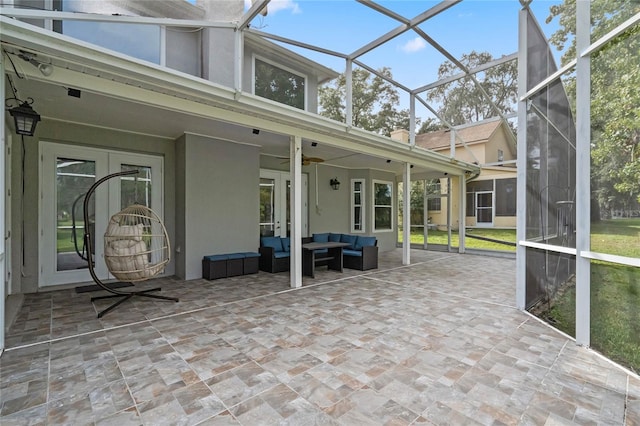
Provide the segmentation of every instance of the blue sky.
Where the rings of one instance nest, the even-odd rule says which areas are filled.
[[[349,54],[400,25],[400,23],[352,0],[272,0],[269,4],[267,17],[257,16],[252,23],[253,28],[343,53]],[[465,0],[421,24],[420,28],[457,58],[472,51],[487,51],[496,58],[516,52],[518,41],[518,13],[521,8],[519,0]],[[391,67],[394,78],[402,84],[412,89],[436,81],[438,66],[446,59],[412,30],[395,38],[383,46],[362,56],[360,60],[375,69],[385,66]],[[439,1],[421,0],[378,0],[379,4],[405,17],[412,18],[439,3]],[[550,36],[557,28],[557,21],[548,25],[544,23],[551,5],[559,3],[559,0],[534,0],[531,6],[545,33]],[[304,49],[286,46],[338,72],[343,72],[345,67],[344,60]],[[401,108],[407,108],[407,97],[403,96]],[[250,7],[250,0],[245,0],[246,7]]]
[[[280,35],[348,54],[401,24],[353,0],[273,0],[268,6],[269,12],[266,17],[258,16],[252,23],[252,27],[263,31]],[[420,25],[422,29],[456,57],[473,50],[490,52],[495,58],[516,52],[517,46],[519,0],[466,0]],[[446,59],[412,30],[399,36],[385,45],[361,57],[362,61],[376,69],[385,66],[391,66],[395,79],[412,88],[437,80],[437,67]],[[439,2],[434,1],[416,0],[378,1],[383,6],[411,19]],[[300,50],[314,59],[340,72],[344,71],[344,61],[304,50]],[[543,27],[550,5],[558,2],[549,0],[535,0],[532,7]],[[550,33],[557,28],[552,25],[546,32]]]

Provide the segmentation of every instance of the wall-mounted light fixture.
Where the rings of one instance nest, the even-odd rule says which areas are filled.
[[[20,105],[10,109],[9,110],[10,115],[14,117],[16,133],[20,135],[30,136],[34,135],[37,122],[41,120],[40,115],[35,112],[31,107],[29,102],[25,101],[20,104]],[[32,104],[33,99],[29,98]]]
[[[10,114],[14,119],[16,133],[20,135],[29,136],[34,136],[36,125],[41,119],[40,115],[32,109],[31,104],[35,101],[31,98],[27,98],[27,100],[23,101],[18,98],[17,90],[13,84],[13,81],[8,74],[7,78],[14,96],[10,98],[5,99],[5,107],[7,107]],[[12,102],[18,104],[11,109],[9,107]]]
[[[340,183],[338,179],[337,180],[337,176],[336,178],[332,178],[330,181],[330,185],[333,189],[334,190],[338,190],[340,185]]]
[[[22,51],[17,55],[25,61],[30,63],[36,67],[43,75],[48,77],[53,73],[54,69],[53,64],[43,62],[37,59],[36,60],[37,55],[33,53]]]

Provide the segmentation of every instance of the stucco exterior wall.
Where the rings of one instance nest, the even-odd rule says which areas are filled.
[[[323,165],[318,165],[316,174],[316,167],[308,167],[309,171],[309,225],[310,235],[314,233],[334,232],[335,233],[350,233],[350,201],[349,172],[347,169]],[[334,190],[330,187],[329,183],[332,178],[337,178],[341,183],[339,190]]]
[[[181,162],[175,166],[179,172],[178,179],[181,186],[177,191],[184,191],[184,202],[180,199],[176,211],[176,220],[181,227],[176,234],[176,275],[183,279],[193,279],[202,277],[201,263],[203,255],[250,251],[257,251],[259,244],[259,149],[253,146],[237,144],[196,135],[188,135],[178,141],[176,159]]]

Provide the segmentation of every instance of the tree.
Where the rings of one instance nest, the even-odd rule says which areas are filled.
[[[467,77],[437,87],[428,92],[426,97],[428,101],[439,104],[438,113],[442,119],[453,125],[458,125],[481,120],[487,118],[494,117],[498,114],[492,107],[489,101],[471,78]],[[514,107],[517,101],[517,61],[509,61],[484,71],[484,79],[477,77],[482,87],[501,111],[506,114],[514,111]],[[484,52],[478,53],[473,51],[470,53],[462,55],[460,62],[469,70],[494,60],[491,54]],[[442,79],[463,72],[456,65],[449,61],[445,61],[438,69],[438,78]]]
[[[445,129],[445,127],[440,121],[433,118],[427,118],[422,124],[416,133],[419,134],[434,132],[436,131]]]
[[[640,201],[640,66],[640,27],[636,24],[591,57],[591,114],[592,142],[591,156],[592,162],[591,181],[601,209],[606,211],[617,210],[627,211],[637,209]],[[602,0],[595,0],[590,3],[591,10],[592,40],[596,40],[627,19],[640,11],[640,4],[629,2],[614,2]],[[561,62],[566,63],[575,57],[575,19],[576,5],[575,0],[565,0],[562,4],[551,7],[547,23],[558,17],[561,28],[549,39],[559,50],[566,49]],[[568,93],[573,94],[575,103],[575,83],[570,81]]]
[[[398,110],[399,96],[396,88],[386,80],[364,69],[357,68],[352,71],[352,111],[353,125],[371,131],[384,135],[389,136],[392,131],[398,128],[408,129],[410,120],[409,110]],[[341,74],[333,83],[319,88],[319,96],[321,109],[320,114],[326,117],[342,122],[346,122],[346,74]],[[377,71],[391,79],[392,75],[389,68],[385,67]]]

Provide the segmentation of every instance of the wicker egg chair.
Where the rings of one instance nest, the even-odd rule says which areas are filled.
[[[104,257],[107,268],[114,277],[123,282],[131,283],[144,281],[154,277],[161,273],[170,260],[170,243],[165,226],[155,212],[146,206],[135,204],[124,209],[110,218],[104,237]],[[160,291],[161,288],[133,291],[122,291],[111,287],[100,280],[95,273],[92,253],[89,249],[86,254],[90,273],[97,286],[112,294],[90,298],[92,302],[102,299],[119,297],[120,299],[106,309],[98,313],[99,318],[133,296],[137,296],[176,301],[180,299],[150,293]],[[85,231],[84,238],[86,247],[92,247],[91,234],[88,226],[89,222],[88,211],[90,197],[100,184],[111,178],[138,173],[137,169],[108,175],[100,179],[89,189],[84,199]]]

